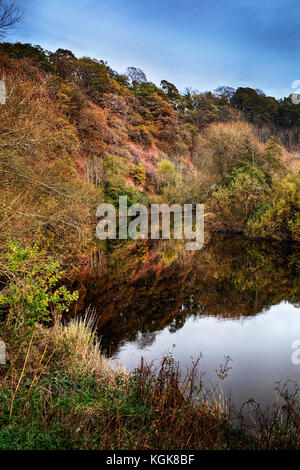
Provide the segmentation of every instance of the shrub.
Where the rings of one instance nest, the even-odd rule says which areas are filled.
[[[146,179],[146,171],[142,164],[140,163],[136,165],[132,168],[131,174],[134,178],[134,182],[139,185],[143,185],[145,183]]]
[[[249,235],[256,236],[261,236],[269,238],[300,240],[300,172],[296,174],[288,174],[283,180],[278,180],[274,183],[272,193],[266,195],[256,209],[249,221],[247,230]]]
[[[167,188],[171,188],[169,187],[174,186],[181,180],[181,176],[180,174],[176,172],[174,164],[170,161],[166,159],[162,159],[158,164],[156,171],[157,185],[157,186],[159,190]]]
[[[151,134],[145,125],[139,125],[141,126],[136,126],[132,128],[129,134],[130,138],[134,141],[138,142],[146,146],[150,146],[152,142]]]
[[[265,172],[271,173],[283,166],[281,160],[282,150],[276,141],[272,140],[264,147],[259,141],[255,135],[253,127],[249,124],[241,122],[232,121],[228,123],[212,124],[208,127],[199,140],[198,150],[194,154],[193,158],[195,166],[213,182],[218,182],[226,175],[231,168],[242,163],[255,164]]]
[[[218,227],[224,230],[242,232],[245,230],[248,220],[256,205],[261,199],[261,197],[269,191],[270,178],[254,164],[244,164],[234,168],[228,173],[219,186],[216,186],[209,203],[210,210],[214,215],[217,221]]]
[[[8,305],[10,310],[8,320],[9,322],[13,321],[19,325],[25,324],[32,325],[40,321],[50,322],[52,313],[56,312],[60,314],[67,310],[72,302],[78,299],[78,294],[69,292],[65,286],[55,287],[61,279],[64,273],[60,268],[58,263],[51,258],[46,258],[44,252],[39,250],[36,244],[30,248],[24,248],[12,241],[9,244],[10,251],[7,255],[6,272],[9,280],[7,285],[0,295],[0,305]]]
[[[105,198],[106,202],[110,202],[114,204],[118,204],[119,200],[119,196],[127,196],[128,202],[128,206],[139,202],[140,200],[141,194],[138,190],[127,184],[125,179],[121,177],[115,177],[109,179],[104,182],[104,190]]]
[[[103,165],[108,177],[112,177],[118,175],[124,168],[124,162],[120,157],[112,155],[106,155],[104,159]]]
[[[57,258],[70,261],[80,249],[92,242],[93,228],[90,222],[90,217],[96,204],[94,188],[78,177],[78,169],[73,158],[80,149],[77,129],[60,110],[61,106],[56,103],[42,76],[38,75],[35,79],[29,78],[25,72],[18,68],[5,73],[8,97],[2,111],[0,125],[0,224],[3,228],[0,232],[0,240],[3,245],[11,238],[17,237],[22,244],[32,244],[35,233],[40,232],[42,241]],[[0,258],[3,262],[3,251]]]

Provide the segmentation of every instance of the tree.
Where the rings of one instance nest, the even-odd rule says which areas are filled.
[[[247,120],[256,124],[260,124],[264,122],[274,122],[278,114],[278,103],[274,97],[265,96],[259,89],[259,93],[255,90],[251,88],[247,87],[248,88],[239,87],[236,91],[231,100],[231,104],[236,108],[243,112]]]
[[[276,118],[276,124],[285,127],[295,127],[300,125],[300,104],[294,104],[292,101],[290,96],[279,101],[279,110],[278,115]]]
[[[50,53],[50,58],[51,62],[55,67],[57,75],[64,79],[70,79],[74,72],[75,62],[76,56],[69,50],[60,48],[54,53]]]
[[[7,3],[6,1],[2,0],[0,0],[0,39],[4,38],[11,27],[21,19],[22,15],[22,13],[20,9],[16,6],[14,2]]]
[[[214,90],[215,94],[219,97],[225,99],[229,104],[233,96],[235,92],[235,89],[231,87],[227,86],[220,86]]]
[[[185,96],[188,98],[188,104],[187,108],[185,112],[185,120],[199,129],[203,128],[206,125],[210,122],[215,121],[220,119],[220,110],[217,105],[217,100],[212,93],[208,92],[202,93],[193,93]]]
[[[168,160],[164,159],[162,159],[158,164],[158,165],[155,171],[156,171],[158,187],[160,189],[161,187],[165,188],[169,188],[171,186],[176,186],[180,180],[180,175],[176,172],[174,164]]]
[[[180,98],[180,95],[178,90],[175,85],[171,83],[166,80],[162,80],[160,84],[161,87],[167,95],[170,100],[174,103]]]
[[[2,42],[0,45],[0,54],[7,55],[11,58],[21,60],[25,58],[30,60],[30,61],[40,65],[44,70],[49,71],[54,71],[54,65],[50,62],[49,57],[50,53],[42,48],[38,45],[34,45],[34,46],[29,43],[25,43],[15,42],[17,43]]]
[[[270,192],[269,180],[268,176],[256,165],[252,163],[244,162],[230,170],[223,179],[221,183],[215,187],[209,203],[209,210],[214,214],[219,228],[235,232],[244,232],[248,221],[256,205],[260,203],[262,197]]]
[[[248,223],[248,233],[252,236],[262,236],[268,238],[287,239],[300,241],[300,173],[292,173],[286,175],[283,179],[279,178],[274,181],[272,187],[272,191],[268,193],[260,199],[260,203],[253,214]]]
[[[133,167],[131,173],[132,177],[133,176],[135,184],[138,185],[142,185],[145,183],[146,179],[146,171],[142,164],[140,163],[139,163]]]
[[[138,85],[143,82],[147,82],[147,78],[145,74],[141,69],[130,66],[132,67],[128,67],[126,71],[126,75],[129,79],[131,83],[132,87],[136,87]]]

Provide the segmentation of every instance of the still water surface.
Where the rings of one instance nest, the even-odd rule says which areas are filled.
[[[158,241],[155,245],[143,240],[121,245],[107,244],[92,257],[84,273],[74,282],[74,287],[80,290],[80,300],[76,307],[78,313],[90,305],[96,310],[98,331],[101,337],[102,347],[109,356],[131,370],[139,364],[142,357],[157,364],[165,354],[170,354],[179,361],[183,370],[202,354],[198,370],[205,373],[204,378],[208,384],[214,382],[216,375],[215,370],[225,362],[224,356],[231,357],[229,376],[223,382],[225,397],[229,397],[237,410],[245,400],[253,398],[264,405],[270,405],[274,402],[276,382],[288,379],[300,383],[300,366],[292,362],[292,343],[300,337],[300,249],[298,245],[246,240],[240,237],[217,236],[199,252],[186,252],[180,243]]]

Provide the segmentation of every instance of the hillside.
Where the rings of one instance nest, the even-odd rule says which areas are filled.
[[[76,58],[71,51],[60,49],[53,53],[29,44],[1,43],[0,48],[0,75],[6,80],[7,100],[1,107],[0,140],[0,165],[1,243],[3,247],[11,236],[25,243],[32,243],[33,237],[62,260],[75,260],[80,252],[92,249],[94,243],[95,211],[98,204],[104,201],[117,202],[119,194],[127,195],[129,203],[137,202],[206,203],[208,212],[213,213],[212,229],[244,233],[248,235],[299,240],[299,181],[297,152],[300,148],[300,105],[294,105],[289,97],[281,100],[265,96],[260,89],[220,87],[214,92],[201,93],[187,89],[181,94],[171,82],[162,79],[160,88],[149,81],[141,70],[130,66],[125,75],[113,71],[107,63],[86,57]],[[283,211],[286,218],[279,219]]]

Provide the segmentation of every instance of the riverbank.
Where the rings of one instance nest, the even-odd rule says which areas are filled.
[[[268,424],[262,420],[251,433],[232,425],[229,414],[221,400],[212,399],[203,386],[196,382],[196,366],[184,378],[180,375],[178,366],[171,357],[165,357],[156,371],[142,362],[134,373],[129,373],[121,367],[116,368],[100,353],[99,344],[95,339],[91,321],[87,319],[75,320],[64,326],[58,321],[51,329],[38,325],[22,331],[18,338],[9,327],[1,332],[7,347],[7,364],[1,368],[0,389],[1,408],[0,415],[0,449],[44,449],[48,450],[65,449],[113,450],[120,449],[224,449],[299,449],[299,415],[295,409],[289,409],[288,426],[283,426],[280,420],[280,413]],[[224,366],[217,377],[218,382],[227,371]]]

